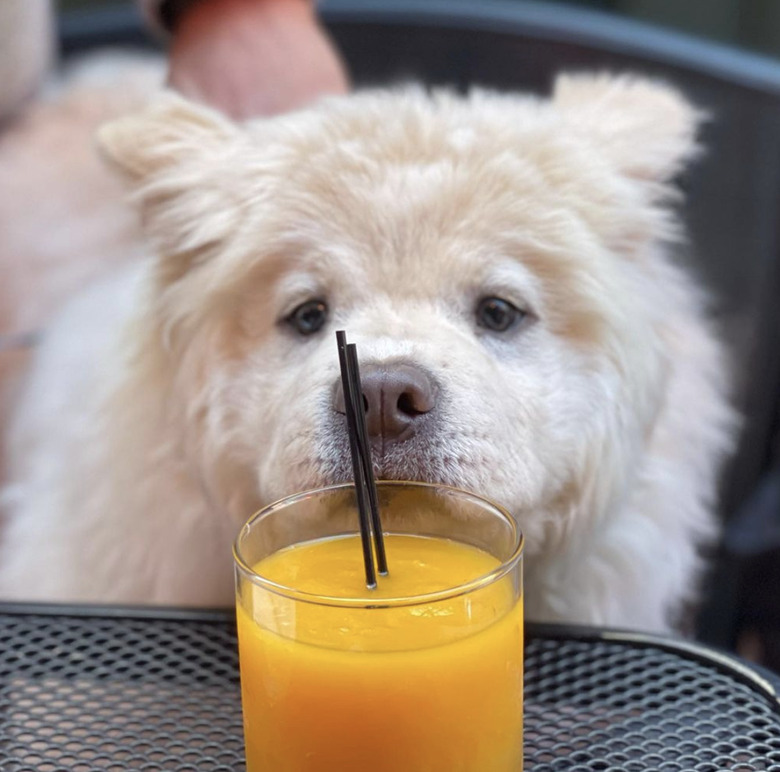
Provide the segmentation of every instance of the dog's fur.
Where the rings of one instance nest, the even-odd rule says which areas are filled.
[[[309,110],[241,127],[169,94],[136,116],[108,125],[99,134],[103,150],[130,183],[154,256],[93,286],[64,310],[39,354],[11,439],[12,474],[0,553],[0,595],[21,598],[210,604],[230,603],[232,590],[230,543],[242,519],[277,496],[350,477],[343,419],[331,406],[338,369],[333,330],[343,328],[358,343],[362,363],[412,362],[438,383],[439,401],[413,438],[374,454],[378,477],[436,480],[481,492],[509,507],[525,530],[528,617],[667,630],[697,588],[699,545],[714,535],[713,500],[718,462],[727,448],[731,416],[725,400],[722,354],[705,321],[702,295],[667,253],[681,235],[671,210],[674,176],[696,152],[697,111],[669,87],[635,78],[560,77],[550,100],[476,92],[465,98],[410,89],[330,99]],[[483,296],[503,297],[527,313],[520,324],[501,334],[478,326],[474,309]],[[321,332],[304,338],[284,321],[295,307],[312,297],[327,301],[330,318]]]
[[[165,72],[162,60],[153,56],[116,52],[99,52],[71,62],[48,81],[44,90],[0,126],[0,428],[8,425],[30,362],[31,342],[52,323],[53,314],[85,284],[116,269],[120,265],[137,261],[146,252],[138,232],[137,214],[123,200],[122,181],[110,172],[95,151],[93,137],[98,125],[140,108],[163,84]],[[5,21],[2,10],[20,9],[22,4],[0,0],[0,39]],[[43,65],[37,58],[14,72],[18,76]],[[6,478],[4,448],[0,442],[0,482]],[[9,85],[3,77],[11,73],[0,72],[0,89]],[[47,3],[34,3],[40,13],[45,12]],[[15,90],[24,90],[20,81]]]

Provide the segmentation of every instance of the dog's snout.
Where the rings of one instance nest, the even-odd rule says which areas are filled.
[[[387,442],[406,438],[414,433],[419,417],[428,413],[435,407],[437,390],[431,377],[418,367],[407,364],[368,365],[360,371],[367,428],[370,436],[380,438]],[[334,409],[341,413],[345,412],[343,389],[339,380],[334,391]]]

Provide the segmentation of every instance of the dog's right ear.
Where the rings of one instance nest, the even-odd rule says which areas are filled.
[[[236,221],[232,215],[242,206],[238,195],[247,187],[238,184],[245,170],[241,159],[248,142],[244,130],[217,112],[190,102],[172,93],[164,93],[142,112],[118,119],[101,127],[96,137],[104,158],[130,183],[134,201],[140,209],[144,231],[162,257],[202,253],[205,248],[229,237]]]
[[[132,183],[138,183],[191,162],[198,162],[212,157],[239,135],[238,127],[213,110],[194,104],[168,91],[159,97],[141,112],[120,118],[100,127],[97,134],[99,148],[106,159]]]

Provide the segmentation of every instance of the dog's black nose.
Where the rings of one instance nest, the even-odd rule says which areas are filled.
[[[436,388],[432,379],[420,368],[407,364],[367,365],[361,369],[361,380],[368,433],[372,437],[382,438],[385,442],[405,439],[413,433],[419,417],[433,410],[436,400]],[[345,413],[343,389],[339,380],[336,385],[333,404],[335,411]]]

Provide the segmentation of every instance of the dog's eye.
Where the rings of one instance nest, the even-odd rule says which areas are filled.
[[[298,306],[287,316],[286,320],[296,331],[302,335],[311,335],[319,331],[324,325],[327,319],[327,313],[328,309],[326,303],[321,300],[310,300]]]
[[[526,314],[511,303],[498,297],[488,297],[480,300],[476,312],[478,325],[496,332],[504,332],[516,325]]]

